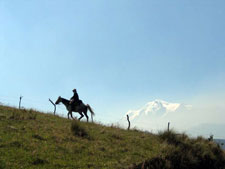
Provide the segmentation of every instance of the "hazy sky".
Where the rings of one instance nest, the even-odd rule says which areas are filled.
[[[72,95],[72,89],[76,88],[81,99],[92,106],[96,113],[96,119],[104,122],[115,121],[119,119],[130,109],[136,109],[142,106],[147,102],[156,99],[161,99],[171,102],[190,104],[197,98],[210,97],[210,94],[220,93],[223,99],[225,91],[225,0],[141,0],[93,0],[89,1],[81,0],[0,0],[0,102],[17,106],[20,95],[24,96],[21,104],[25,107],[31,107],[50,112],[53,108],[48,99],[56,100],[59,95],[69,99]],[[64,106],[59,106],[58,113],[66,112]]]

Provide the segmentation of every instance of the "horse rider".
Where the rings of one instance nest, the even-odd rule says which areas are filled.
[[[74,94],[71,98],[70,101],[70,105],[78,106],[81,102],[81,100],[80,100],[77,92],[76,89],[74,89],[72,90]]]

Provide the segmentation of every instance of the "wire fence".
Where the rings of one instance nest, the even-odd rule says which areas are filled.
[[[21,108],[34,109],[40,110],[46,112],[46,111],[50,111],[52,110],[52,106],[49,101],[48,99],[39,99],[31,98],[24,96],[21,98],[20,98],[21,96],[16,97],[14,96],[10,96],[0,95],[0,102],[1,104],[10,106],[15,107],[19,107],[19,103],[21,100]],[[61,109],[59,110],[65,110],[62,107],[58,106],[57,108]]]
[[[49,98],[43,99],[31,98],[21,95],[22,96],[23,96],[21,100],[21,108],[29,109],[33,109],[38,110],[44,112],[54,112],[54,108],[52,104],[49,102]],[[15,97],[17,96],[12,96],[0,95],[0,104],[1,104],[14,107],[19,107],[20,97],[21,96]],[[103,120],[109,121],[112,119],[118,119],[119,122],[120,118],[115,118],[115,115],[113,115],[108,113],[106,114],[102,114],[102,117],[97,114],[96,115],[99,121],[105,121]],[[58,104],[57,107],[56,114],[65,117],[67,116],[67,111],[63,104]],[[53,101],[54,103],[54,99],[52,99]]]

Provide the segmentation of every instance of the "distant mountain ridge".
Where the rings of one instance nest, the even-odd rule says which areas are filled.
[[[214,139],[214,143],[215,141],[224,151],[225,149],[225,139]]]
[[[202,135],[206,137],[209,137],[210,135],[214,135],[214,138],[219,138],[224,139],[225,137],[224,131],[225,127],[225,124],[221,124],[207,123],[203,123],[201,124],[200,124],[196,126],[189,128],[188,133],[189,133],[193,135]],[[224,147],[225,149],[225,146]]]

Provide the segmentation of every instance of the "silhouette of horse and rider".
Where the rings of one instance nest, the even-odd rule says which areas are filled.
[[[56,102],[54,103],[56,104],[60,104],[58,103],[62,102],[68,111],[68,120],[69,118],[69,114],[73,120],[74,119],[72,115],[72,112],[77,112],[81,115],[79,119],[80,120],[82,119],[85,114],[86,119],[87,117],[87,121],[88,123],[88,118],[89,118],[87,114],[88,109],[91,113],[91,117],[92,115],[93,117],[94,113],[92,109],[89,104],[86,104],[86,105],[81,101],[83,100],[80,100],[77,92],[76,89],[71,90],[73,91],[73,95],[70,100],[65,99],[60,96],[58,98]]]

